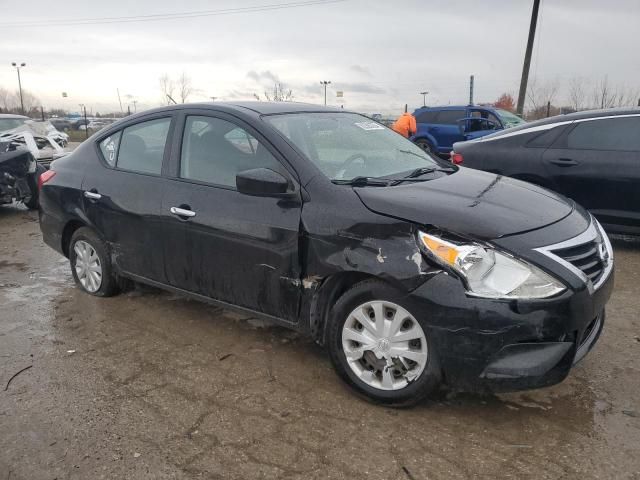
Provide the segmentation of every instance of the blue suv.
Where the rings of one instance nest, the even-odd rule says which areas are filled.
[[[505,110],[483,106],[468,105],[464,106],[425,107],[414,110],[417,126],[417,133],[410,139],[425,150],[437,154],[446,155],[450,153],[455,142],[469,140],[487,135],[496,131],[522,124],[524,120],[512,113]]]

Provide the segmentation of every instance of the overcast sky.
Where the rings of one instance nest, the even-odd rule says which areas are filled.
[[[190,76],[197,91],[189,100],[206,100],[213,95],[223,100],[251,99],[253,93],[261,94],[278,79],[291,88],[297,101],[323,102],[320,80],[331,80],[327,103],[337,104],[336,90],[343,90],[345,108],[384,113],[400,112],[405,102],[414,107],[423,103],[418,91],[429,90],[428,104],[467,103],[469,74],[476,74],[476,102],[492,102],[503,92],[517,93],[533,0],[348,0],[287,9],[143,22],[75,25],[6,27],[15,22],[57,22],[86,18],[161,14],[291,3],[296,0],[189,0],[181,2],[162,0],[111,0],[103,2],[80,0],[47,1],[0,0],[0,87],[16,89],[17,79],[11,61],[25,62],[22,87],[35,93],[46,107],[65,106],[75,110],[80,102],[92,107],[93,111],[119,110],[117,88],[125,105],[134,97],[138,102],[138,109],[156,106],[161,102],[159,79],[165,73],[177,78],[183,71]],[[530,75],[537,83],[556,82],[563,88],[575,76],[590,82],[608,75],[610,83],[640,88],[640,66],[637,35],[640,24],[640,0],[543,0]],[[566,96],[565,87],[558,96]]]

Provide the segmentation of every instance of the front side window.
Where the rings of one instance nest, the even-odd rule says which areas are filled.
[[[416,117],[416,122],[419,123],[435,123],[435,120],[438,112],[436,111],[423,111],[418,113]]]
[[[254,137],[244,129],[228,121],[213,117],[195,116],[189,116],[186,121],[182,144],[180,170],[180,178],[200,181],[212,184],[236,188],[236,175],[242,171],[258,168],[266,168],[283,173],[283,168],[277,159]]]
[[[161,118],[163,119],[152,120],[144,122],[125,128],[123,131],[119,149],[117,153],[117,167],[123,169],[136,172],[160,175],[162,168],[165,146],[170,125],[171,118]]]
[[[634,116],[632,117],[624,117],[604,119],[596,119],[587,121],[579,122],[575,128],[567,135],[567,148],[572,149],[599,150],[624,151],[640,151],[640,116]]]
[[[99,144],[100,149],[104,159],[111,167],[115,166],[121,134],[121,132],[119,131],[101,141]]]
[[[324,113],[301,113],[265,116],[264,118],[303,153],[331,180],[350,180],[358,176],[373,177],[386,177],[412,171],[418,168],[438,168],[439,164],[415,144],[385,127],[361,115],[349,113],[322,112]]]

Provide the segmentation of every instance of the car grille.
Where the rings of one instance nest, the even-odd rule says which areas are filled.
[[[605,264],[601,256],[600,250],[601,246],[601,242],[594,240],[589,242],[567,248],[552,250],[553,253],[583,272],[595,285],[602,276],[605,269]]]

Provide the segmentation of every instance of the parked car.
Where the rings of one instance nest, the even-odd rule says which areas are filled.
[[[35,159],[29,150],[13,142],[6,142],[0,141],[0,205],[12,203],[13,201],[21,202],[28,208],[33,210],[38,208],[38,192],[37,185],[40,175],[45,171],[44,167],[38,165]]]
[[[476,141],[456,143],[452,155],[454,162],[465,166],[525,180],[556,191],[571,198],[594,214],[608,231],[619,233],[640,234],[640,108],[582,112],[554,117],[495,134]]]
[[[214,103],[170,106],[126,117],[81,144],[70,156],[56,161],[42,177],[40,223],[45,242],[68,258],[77,287],[94,296],[110,296],[129,280],[153,285],[207,302],[233,308],[307,334],[326,347],[338,374],[359,393],[375,401],[395,405],[415,403],[444,383],[461,389],[498,391],[540,387],[560,382],[595,343],[604,324],[604,309],[614,284],[611,244],[595,219],[574,203],[538,187],[520,181],[457,166],[432,157],[406,139],[364,116],[332,108],[285,102]]]
[[[0,114],[0,132],[12,130],[21,126],[31,119],[27,116],[12,114]]]
[[[514,127],[525,123],[523,119],[512,113],[505,110],[483,106],[470,105],[464,106],[424,107],[415,110],[414,114],[417,124],[417,133],[410,139],[423,149],[433,154],[448,155],[455,142],[477,138],[493,133],[498,130]]]
[[[51,124],[58,130],[61,132],[65,132],[72,129],[72,123],[68,119],[62,118],[54,118],[50,119]]]

